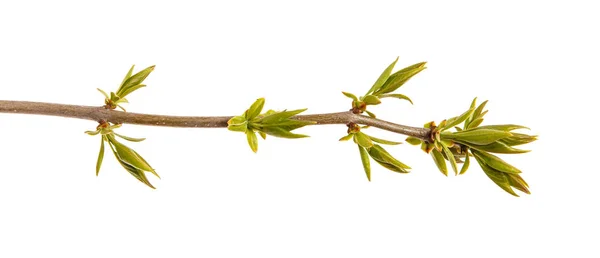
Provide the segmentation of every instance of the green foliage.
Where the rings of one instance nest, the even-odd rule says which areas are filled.
[[[258,139],[255,133],[257,133],[265,140],[267,135],[283,138],[300,138],[309,137],[306,135],[292,133],[292,131],[307,125],[315,124],[315,122],[295,119],[293,117],[305,111],[306,109],[276,111],[270,110],[261,114],[265,102],[264,98],[258,98],[242,115],[232,117],[228,122],[228,129],[232,131],[243,132],[246,134],[248,144],[253,152],[257,152],[258,148]]]
[[[421,144],[421,148],[432,155],[436,165],[443,174],[447,175],[446,161],[450,163],[455,174],[464,174],[470,166],[470,155],[474,157],[486,175],[501,188],[511,194],[517,196],[513,188],[523,192],[529,194],[528,185],[520,175],[520,170],[491,153],[517,154],[528,152],[512,147],[535,141],[538,137],[521,133],[511,132],[520,129],[529,129],[524,126],[511,124],[491,125],[480,126],[487,111],[484,110],[487,100],[476,107],[476,99],[474,99],[469,109],[461,115],[442,121],[438,127],[434,122],[427,123],[425,127],[431,129],[431,137],[426,141],[409,136],[406,141],[414,145]],[[462,163],[462,169],[458,170],[458,163]],[[462,128],[456,125],[464,123]]]
[[[155,188],[149,181],[144,172],[149,172],[160,178],[156,172],[141,155],[129,147],[116,140],[116,136],[126,140],[134,142],[139,142],[144,140],[144,138],[134,138],[121,135],[114,132],[114,129],[119,128],[121,124],[111,124],[107,122],[101,122],[95,131],[86,131],[87,134],[92,135],[101,135],[101,142],[100,149],[96,165],[96,175],[98,176],[104,157],[105,146],[105,142],[107,142],[114,155],[117,160],[130,174],[143,183],[152,188]]]
[[[395,158],[381,146],[375,143],[391,145],[397,145],[402,143],[378,138],[368,135],[361,131],[361,127],[354,123],[348,123],[348,134],[339,139],[342,141],[347,141],[351,139],[357,144],[362,164],[368,180],[371,181],[371,173],[370,158],[372,159],[382,166],[395,172],[404,173],[408,173],[410,168],[410,167],[401,162]]]
[[[413,104],[412,100],[405,95],[401,94],[393,93],[395,91],[406,83],[411,78],[426,68],[425,66],[426,62],[421,62],[404,68],[392,74],[392,71],[399,58],[395,58],[397,59],[389,65],[382,73],[365,95],[358,98],[353,94],[345,92],[342,92],[345,96],[352,99],[352,111],[357,114],[365,112],[370,116],[374,118],[377,116],[371,112],[366,110],[369,105],[377,105],[381,103],[381,99],[386,98],[394,98],[402,100],[406,100]]]
[[[124,103],[128,103],[128,101],[125,97],[135,91],[146,86],[147,85],[142,84],[144,80],[148,77],[150,73],[154,70],[155,66],[151,66],[144,69],[136,74],[132,75],[134,67],[134,64],[128,72],[123,80],[121,84],[116,92],[111,92],[110,95],[104,91],[98,88],[97,90],[101,92],[105,97],[105,107],[109,109],[114,109],[118,107],[125,111],[125,110],[120,104]]]

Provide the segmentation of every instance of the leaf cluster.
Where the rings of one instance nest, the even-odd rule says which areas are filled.
[[[92,135],[101,135],[101,142],[100,149],[96,165],[96,176],[98,176],[104,158],[105,146],[105,142],[108,144],[116,159],[130,174],[141,182],[152,188],[155,188],[149,181],[144,172],[149,172],[160,178],[157,173],[139,153],[127,146],[117,140],[117,137],[132,142],[139,142],[145,140],[145,138],[134,138],[125,136],[114,132],[114,129],[119,128],[122,124],[111,124],[107,122],[101,122],[95,131],[86,131],[87,134]]]
[[[456,175],[466,173],[470,163],[471,156],[473,156],[487,176],[502,189],[513,195],[518,196],[512,188],[529,194],[528,185],[520,175],[521,171],[491,153],[514,154],[524,153],[529,151],[513,148],[516,146],[536,141],[536,136],[512,132],[518,129],[529,129],[525,126],[510,124],[480,126],[487,111],[484,111],[486,101],[477,106],[475,98],[469,109],[459,116],[444,120],[437,127],[433,121],[424,126],[431,129],[431,137],[426,141],[409,136],[406,141],[414,145],[420,145],[425,152],[430,153],[439,170],[446,175],[448,171],[446,163],[449,162]],[[458,170],[458,163],[463,163],[462,168]],[[462,128],[457,125],[464,123]]]
[[[135,91],[146,86],[143,82],[153,70],[154,70],[155,66],[148,67],[137,73],[132,75],[134,67],[134,64],[132,66],[124,78],[121,84],[116,92],[111,92],[108,94],[104,91],[98,88],[97,90],[101,92],[105,97],[105,107],[110,109],[114,109],[118,107],[125,111],[125,110],[120,104],[124,103],[128,103],[128,101],[125,97]]]
[[[371,117],[376,118],[375,114],[367,110],[368,105],[376,105],[380,104],[382,98],[394,98],[408,101],[413,104],[412,100],[407,96],[402,94],[394,93],[397,89],[404,85],[408,80],[426,68],[426,62],[420,62],[404,68],[392,74],[394,67],[398,60],[396,57],[396,60],[389,65],[382,73],[373,85],[365,95],[360,97],[360,98],[353,94],[346,92],[341,92],[347,97],[352,99],[352,111],[357,114],[365,112]]]
[[[395,158],[393,156],[377,143],[389,145],[397,145],[402,143],[400,142],[390,141],[374,137],[360,131],[366,127],[361,127],[354,123],[348,123],[348,134],[340,139],[340,141],[347,141],[351,139],[357,144],[362,164],[368,180],[371,181],[371,173],[370,158],[374,160],[382,166],[392,171],[400,173],[408,173],[410,168],[410,167],[401,162]]]
[[[279,111],[269,110],[261,114],[265,103],[265,98],[258,98],[242,115],[233,117],[228,122],[228,129],[232,131],[242,132],[246,134],[248,143],[252,151],[256,153],[258,149],[258,140],[257,133],[265,140],[267,135],[283,138],[301,138],[308,137],[307,135],[292,133],[293,130],[309,125],[317,123],[312,121],[299,120],[293,119],[293,117],[305,111],[307,109],[287,110]]]

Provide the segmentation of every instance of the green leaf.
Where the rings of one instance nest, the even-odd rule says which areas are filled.
[[[365,111],[369,117],[376,118],[376,115],[373,113],[367,110],[365,110]]]
[[[258,131],[258,133],[261,137],[262,138],[264,139],[262,140],[266,140],[266,134],[264,132],[260,131]]]
[[[245,132],[248,128],[248,122],[245,117],[241,116],[235,116],[228,120],[228,130],[232,131]]]
[[[113,132],[113,134],[123,139],[133,142],[140,142],[146,139],[147,138],[137,138],[129,137],[122,135],[119,134],[115,132]]]
[[[529,129],[529,128],[524,126],[512,124],[504,124],[500,125],[493,125],[479,126],[478,129],[490,129],[504,131],[510,131],[518,129]]]
[[[107,135],[107,138],[114,148],[120,160],[134,167],[144,171],[154,172],[154,169],[138,154],[130,148],[123,144],[117,141],[114,137]]]
[[[354,101],[358,101],[358,99],[354,94],[346,92],[342,92],[346,97],[350,98]]]
[[[470,157],[468,152],[467,151],[464,163],[459,174],[461,174],[461,175],[465,173],[468,169],[470,164]]]
[[[109,95],[104,91],[99,88],[97,88],[98,91],[102,93],[105,97],[106,99],[110,99]]]
[[[265,99],[263,98],[259,98],[254,102],[246,112],[245,118],[249,121],[255,118],[259,115],[263,108],[265,103]]]
[[[477,120],[480,119],[478,123],[480,124],[483,120],[483,116],[488,112],[486,111],[484,112],[483,110],[488,101],[487,100],[483,102],[476,108],[472,115],[469,119],[465,121],[465,127],[464,125],[465,130],[477,127],[478,124],[473,123]]]
[[[481,118],[478,118],[474,120],[470,122],[470,123],[467,129],[477,128],[483,121],[485,119]]]
[[[488,165],[477,157],[476,155],[475,158],[486,175],[496,184],[501,188],[507,192],[514,196],[518,196],[511,187],[507,174],[504,173],[496,170]]]
[[[446,132],[442,133],[441,135],[443,139],[449,139],[459,141],[466,142],[479,145],[486,145],[494,142],[500,139],[512,136],[512,134],[508,132],[498,130],[488,129],[483,129],[476,128],[472,129],[466,130],[459,132],[452,132],[454,133]]]
[[[359,146],[358,146],[360,154],[363,167],[367,177],[370,182],[371,180],[371,170],[369,157],[366,150],[363,147]]]
[[[379,95],[383,94],[390,93],[396,90],[400,87],[415,75],[425,69],[426,62],[422,62],[410,66],[403,69],[391,75],[388,80],[384,84],[384,85],[379,88],[379,90],[374,91],[374,95]]]
[[[96,166],[96,176],[98,176],[101,167],[102,161],[103,163],[104,151],[104,136],[102,136],[101,139],[101,144],[99,153]]]
[[[374,142],[376,142],[382,144],[393,145],[397,145],[402,144],[402,142],[398,142],[386,140],[378,138],[371,136],[367,136]]]
[[[377,105],[381,103],[381,101],[377,96],[371,95],[366,95],[365,97],[364,95],[363,101],[368,105]]]
[[[144,171],[129,164],[123,161],[120,157],[116,149],[115,145],[113,145],[111,141],[109,141],[109,145],[118,162],[133,176],[141,182],[154,189],[156,188],[150,183],[145,175]],[[106,139],[109,139],[108,135]]]
[[[297,138],[301,138],[308,137],[308,135],[296,134],[284,129],[280,127],[263,127],[265,128],[261,128],[262,132],[263,132],[269,135],[282,138],[291,138],[289,139]]]
[[[154,66],[150,66],[125,80],[122,85],[117,92],[117,95],[122,96],[122,93],[130,88],[134,86],[140,85],[154,69],[156,67]]]
[[[378,98],[395,98],[403,100],[407,100],[408,101],[412,104],[413,104],[413,101],[408,97],[402,94],[383,94],[378,96],[380,97]]]
[[[422,144],[423,141],[421,139],[414,137],[410,136],[408,137],[407,137],[405,141],[412,145],[417,145]]]
[[[395,61],[393,62],[385,69],[377,80],[367,93],[364,95],[367,95],[373,92],[375,92],[379,90],[389,78],[392,71],[395,65],[399,58],[397,57]]]
[[[458,174],[457,164],[453,154],[448,148],[446,145],[442,144],[442,148],[447,158],[450,163],[452,168],[455,173],[455,175],[459,175]]]
[[[512,133],[513,135],[509,137],[499,140],[501,142],[509,146],[515,146],[529,143],[534,141],[537,140],[537,136],[535,136],[524,134],[516,133]]]
[[[133,72],[135,65],[132,65],[128,72],[122,81],[122,83],[121,83],[119,88],[123,87],[123,86],[127,80],[128,79],[130,78]]]
[[[120,96],[120,100],[117,102],[126,103],[128,101],[123,98],[125,97],[131,93],[141,88],[145,87],[147,86],[143,84],[139,84],[128,88],[122,91],[122,93],[118,96]]]
[[[516,189],[523,192],[527,194],[530,194],[530,192],[528,188],[529,187],[527,183],[517,174],[507,174],[507,177],[510,185]]]
[[[347,141],[353,138],[354,136],[353,134],[349,134],[339,139],[339,141]]]
[[[259,121],[260,123],[265,124],[273,124],[290,118],[303,112],[307,110],[306,108],[304,109],[292,110],[288,111],[286,110],[278,112],[274,112],[270,114],[265,116],[261,119]],[[315,122],[310,122],[313,123]]]
[[[521,173],[521,171],[515,167],[507,163],[498,157],[494,155],[490,154],[486,152],[482,152],[474,150],[472,150],[473,155],[479,160],[484,163],[498,171],[506,173],[516,174]]]
[[[445,160],[442,155],[437,149],[433,149],[430,153],[436,165],[440,171],[441,172],[446,176],[448,175],[447,167],[446,164]]]
[[[100,133],[100,130],[95,130],[97,131],[85,131],[85,133],[89,135],[94,136]]]
[[[371,148],[367,149],[370,156],[378,163],[384,167],[391,170],[395,172],[404,173],[408,173],[409,166],[408,166],[396,159],[383,148],[379,145],[375,144]]]
[[[500,141],[505,140],[503,139],[502,139],[497,142],[492,143],[487,145],[476,145],[465,143],[463,144],[468,144],[470,148],[494,153],[509,154],[517,154],[526,153],[530,151],[528,150],[523,150],[514,148]]]
[[[365,134],[361,132],[358,132],[354,134],[354,139],[357,144],[363,147],[368,149],[372,147],[374,145],[370,137]]]
[[[449,129],[463,122],[468,118],[471,116],[474,111],[474,109],[470,109],[458,116],[448,119],[445,126],[441,129],[442,131],[445,130]]]
[[[248,130],[244,133],[246,134],[248,143],[253,152],[256,153],[258,148],[258,140],[256,135],[254,131],[250,130]]]

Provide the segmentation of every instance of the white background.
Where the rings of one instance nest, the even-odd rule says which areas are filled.
[[[415,105],[389,99],[373,110],[383,119],[415,126],[461,114],[475,97],[489,101],[486,124],[514,123],[529,126],[540,141],[526,146],[532,153],[502,157],[521,169],[533,193],[516,199],[497,188],[474,163],[466,175],[443,177],[427,154],[407,144],[390,148],[390,152],[413,167],[411,174],[396,174],[373,164],[372,183],[366,180],[355,145],[336,140],[345,134],[345,126],[317,126],[298,130],[312,138],[293,140],[270,138],[259,142],[259,153],[251,153],[243,134],[220,129],[182,129],[125,125],[119,132],[134,137],[147,137],[146,142],[130,144],[156,168],[162,179],[150,178],[158,190],[151,190],[125,172],[108,151],[99,178],[93,174],[100,140],[82,133],[95,128],[95,122],[54,117],[0,114],[0,257],[444,257],[599,257],[599,239],[597,129],[598,48],[598,7],[580,1],[504,1],[500,4],[485,4],[480,1],[395,1],[365,4],[342,2],[221,1],[217,4],[169,1],[164,3],[134,2],[1,1],[0,5],[0,99],[91,105],[102,105],[103,98],[95,88],[114,91],[132,63],[140,69],[156,63],[156,70],[146,81],[149,86],[129,96],[128,112],[182,115],[240,115],[257,97],[266,97],[266,108],[283,109],[309,108],[307,114],[348,110],[350,102],[340,91],[363,94],[392,60],[400,55],[399,68],[425,60],[429,67],[399,90],[414,99]],[[372,134],[400,141],[406,137],[370,129]]]

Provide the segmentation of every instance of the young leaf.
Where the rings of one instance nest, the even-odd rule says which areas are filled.
[[[377,96],[371,95],[366,95],[365,97],[364,95],[363,101],[368,105],[377,105],[381,103],[381,101]]]
[[[445,125],[441,130],[446,130],[451,128],[461,123],[471,116],[474,111],[474,109],[470,109],[468,110],[462,114],[456,117],[451,117],[453,118],[448,119]],[[441,127],[442,127],[441,123],[440,126]]]
[[[371,173],[370,162],[369,157],[366,151],[363,147],[359,146],[358,146],[360,154],[363,167],[367,177],[370,182],[371,180]]]
[[[266,134],[264,132],[260,131],[258,133],[261,137],[262,138],[264,139],[262,140],[266,140]]]
[[[122,103],[126,103],[129,102],[125,99],[123,98],[125,97],[131,93],[143,87],[147,87],[145,86],[147,85],[141,84],[138,85],[132,86],[122,91],[120,95],[120,99],[118,102]]]
[[[408,173],[409,166],[408,166],[396,159],[383,148],[379,145],[375,144],[371,148],[367,149],[368,153],[374,160],[384,167],[389,169],[395,172],[404,173]]]
[[[496,130],[488,129],[484,129],[474,128],[476,129],[463,130],[465,131],[450,133],[442,133],[443,139],[448,139],[480,145],[486,145],[494,142],[500,139],[512,136],[512,134],[508,132]]]
[[[248,128],[248,122],[245,117],[241,116],[235,116],[228,120],[228,130],[232,131],[245,132]]]
[[[499,140],[501,142],[509,146],[515,146],[529,143],[534,141],[537,140],[537,136],[533,136],[524,134],[516,133],[512,133],[513,135],[509,137]]]
[[[373,113],[367,110],[365,110],[365,111],[369,117],[376,118],[376,115]]]
[[[133,66],[131,67],[126,75],[122,81],[122,83],[121,83],[119,88],[123,87],[124,83],[130,78],[134,69],[135,65],[131,65]]]
[[[264,127],[260,129],[260,130],[265,133],[276,137],[284,138],[288,138],[292,139],[293,138],[301,138],[308,137],[308,135],[296,134],[284,129],[280,127]]]
[[[253,119],[259,115],[262,110],[264,106],[265,100],[264,98],[259,98],[254,102],[246,112],[246,119],[249,121]]]
[[[484,162],[480,160],[476,155],[475,158],[486,175],[496,184],[501,188],[507,192],[514,196],[518,196],[511,187],[507,174],[500,172],[489,166]]]
[[[395,61],[388,66],[383,72],[371,88],[367,93],[366,95],[370,94],[370,93],[378,91],[384,84],[388,79],[395,65],[398,60],[398,56]]]
[[[446,177],[448,173],[446,164],[445,160],[442,155],[437,149],[433,149],[430,153],[436,165],[440,171],[441,172],[442,172]]]
[[[502,142],[505,139],[502,139],[498,141],[490,144],[484,145],[477,145],[469,144],[469,147],[479,150],[484,151],[495,153],[508,154],[517,154],[526,153],[530,151],[528,150],[523,150],[514,148]]]
[[[474,150],[472,150],[472,152],[475,157],[496,170],[506,173],[510,173],[514,174],[521,173],[521,171],[515,167],[507,163],[498,157],[494,155],[490,154],[486,152],[482,152]]]
[[[125,81],[119,89],[116,94],[120,96],[122,96],[123,91],[124,91],[131,87],[136,86],[142,83],[150,73],[154,70],[155,66],[150,66],[143,70],[130,77],[126,80]]]
[[[410,136],[408,137],[407,137],[405,141],[412,145],[417,145],[422,144],[423,141],[421,139],[414,137]]]
[[[403,69],[391,75],[388,80],[384,84],[384,85],[379,88],[379,90],[374,91],[373,95],[379,95],[383,94],[390,93],[396,90],[400,87],[416,74],[425,69],[426,62],[422,62],[410,66]]]
[[[113,134],[123,139],[133,142],[140,142],[146,139],[147,138],[135,138],[122,135],[119,134],[115,132],[113,132]]]
[[[381,144],[394,145],[398,145],[403,143],[401,142],[390,141],[388,140],[382,139],[371,136],[367,136],[374,142],[376,142]]]
[[[512,124],[505,124],[501,125],[493,125],[479,126],[478,129],[489,129],[505,131],[510,131],[518,129],[529,129],[529,128],[524,126]]]
[[[103,161],[104,153],[104,136],[101,136],[101,144],[99,153],[96,166],[96,177],[97,175],[98,177],[101,166],[101,165]]]
[[[248,130],[244,133],[246,134],[248,143],[253,152],[256,153],[258,148],[258,140],[256,135],[254,131],[250,130]]]
[[[110,99],[109,95],[104,91],[99,88],[97,88],[98,91],[102,93],[105,97],[105,99]]]
[[[339,141],[347,141],[353,138],[354,136],[353,134],[349,134],[339,139]]]
[[[114,149],[118,155],[119,159],[128,164],[134,167],[144,171],[154,172],[154,169],[143,159],[134,151],[130,148],[123,144],[117,141],[114,137],[107,135],[107,139],[108,139],[110,144],[114,147]]]
[[[457,164],[454,156],[451,151],[450,151],[446,145],[442,144],[442,148],[447,158],[450,163],[452,168],[455,173],[455,175],[459,175],[458,174]]]
[[[459,174],[461,174],[461,175],[465,173],[468,169],[470,164],[470,157],[468,152],[467,151],[464,163]]]
[[[114,145],[109,140],[109,145],[118,162],[133,176],[141,182],[154,189],[156,188],[150,183],[145,175],[144,171],[133,166],[123,161],[118,154]]]
[[[370,137],[365,134],[361,132],[358,132],[354,134],[354,139],[357,144],[363,147],[368,149],[372,147],[374,145]]]
[[[394,98],[406,100],[413,104],[413,101],[408,97],[402,94],[383,94],[378,96],[380,97],[378,98]]]
[[[265,116],[263,118],[259,120],[259,123],[266,124],[273,124],[290,118],[303,112],[307,110],[306,108],[304,109],[292,110],[288,111],[286,110],[278,112],[273,111],[272,113]]]
[[[346,97],[350,98],[354,101],[358,101],[358,99],[354,94],[346,92],[342,92]]]

